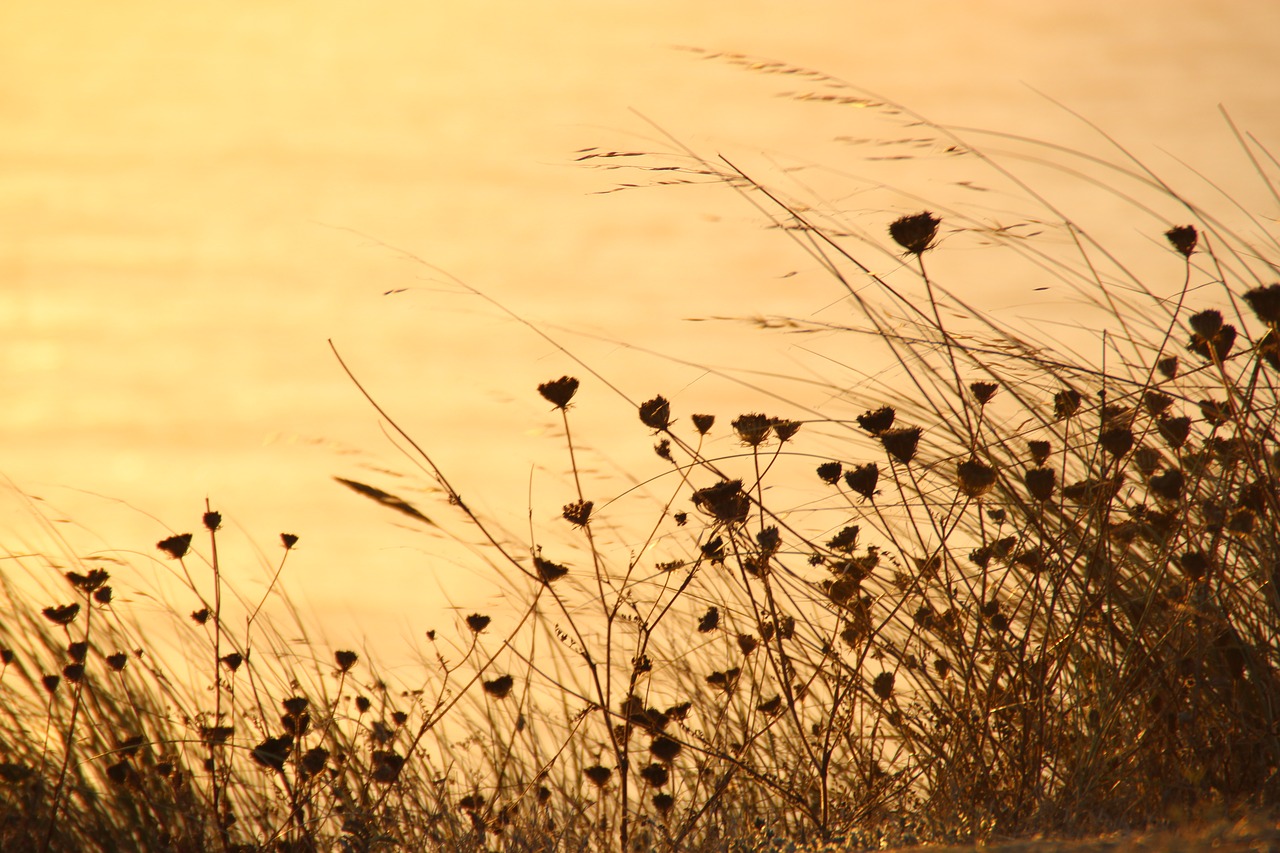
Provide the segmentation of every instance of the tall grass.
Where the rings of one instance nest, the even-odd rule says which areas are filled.
[[[1177,219],[1157,221],[1135,200],[1152,243],[1165,243],[1161,281],[1130,275],[1126,262],[1044,199],[1038,225],[1070,240],[1071,264],[1017,229],[985,227],[962,211],[902,210],[871,224],[784,194],[724,160],[618,151],[662,181],[722,182],[760,210],[832,280],[850,314],[847,322],[773,317],[766,326],[823,337],[898,377],[851,400],[837,381],[823,410],[761,394],[726,421],[659,395],[634,399],[588,365],[536,387],[564,436],[562,517],[517,536],[474,510],[422,445],[370,398],[448,505],[427,512],[376,486],[343,476],[343,486],[463,542],[510,590],[503,612],[468,614],[451,632],[430,632],[420,683],[392,686],[354,652],[310,646],[303,666],[252,601],[234,603],[217,553],[220,517],[206,510],[199,561],[193,536],[166,538],[156,554],[183,580],[194,612],[172,624],[191,669],[175,681],[112,596],[106,569],[57,566],[67,584],[47,608],[12,597],[0,633],[5,668],[1,680],[0,844],[4,849],[347,850],[763,850],[822,841],[854,846],[1134,828],[1276,807],[1280,786],[1280,635],[1277,405],[1280,309],[1274,218],[1244,237],[1118,150],[1107,186],[1130,182],[1178,209]],[[974,233],[1083,295],[1106,322],[1093,360],[995,321],[935,273],[953,241]],[[591,474],[574,411],[622,400],[617,431],[590,441],[652,444],[652,461],[625,490]],[[908,111],[811,71],[756,64],[753,68],[821,82],[828,103]],[[929,128],[956,152],[1014,182],[1012,171],[950,130]],[[1266,150],[1240,137],[1267,188],[1276,169]],[[1044,144],[1040,156],[1074,171],[1076,154]],[[54,558],[13,557],[49,574]]]

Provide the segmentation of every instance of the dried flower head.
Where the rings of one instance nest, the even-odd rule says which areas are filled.
[[[696,429],[700,435],[706,435],[714,424],[715,418],[713,415],[703,414],[693,414],[692,420]]]
[[[1051,442],[1040,440],[1028,441],[1028,447],[1035,465],[1040,466],[1044,465],[1052,451]]]
[[[873,498],[876,493],[876,487],[878,480],[878,467],[876,463],[868,463],[858,466],[844,475],[845,482],[851,490],[869,499]]]
[[[792,438],[798,431],[803,424],[798,421],[776,418],[772,418],[771,421],[774,433],[777,436],[780,443],[784,443]]]
[[[563,506],[563,517],[572,524],[581,527],[586,526],[590,518],[592,510],[594,505],[592,501],[580,500]]]
[[[666,817],[673,809],[675,802],[673,795],[663,792],[655,794],[652,798],[652,803],[655,809],[661,816]]]
[[[1237,336],[1237,328],[1223,322],[1222,314],[1216,310],[1210,309],[1191,316],[1188,321],[1194,331],[1188,346],[1188,350],[1207,360],[1221,362],[1229,355]]]
[[[772,420],[765,415],[757,413],[741,415],[732,422],[732,427],[742,442],[747,446],[756,447],[766,441],[772,428]]]
[[[104,569],[94,569],[85,574],[72,571],[65,572],[65,577],[74,587],[85,593],[93,592],[109,579],[109,574]]]
[[[538,392],[548,401],[561,410],[566,409],[569,403],[574,396],[579,386],[579,381],[575,378],[563,375],[561,378],[540,384],[537,388]]]
[[[921,427],[901,427],[882,431],[877,436],[884,448],[892,458],[903,464],[908,464],[914,458],[922,432]]]
[[[1187,552],[1179,556],[1178,561],[1181,568],[1188,578],[1194,581],[1202,580],[1207,574],[1209,567],[1209,561],[1204,552],[1196,550]]]
[[[76,603],[66,605],[46,607],[41,611],[47,620],[55,624],[64,627],[72,623],[76,618],[80,610],[80,605]]]
[[[669,402],[663,396],[658,396],[641,404],[639,408],[639,415],[642,423],[654,430],[663,431],[667,430],[671,423]]]
[[[540,579],[545,583],[550,583],[563,577],[568,574],[568,570],[565,566],[543,558],[540,556],[534,556],[534,562],[535,568]]]
[[[995,485],[997,478],[997,473],[994,468],[975,458],[971,458],[959,464],[957,468],[957,481],[961,492],[971,498],[978,498],[989,492]]]
[[[712,673],[706,677],[706,682],[709,686],[721,688],[725,693],[731,693],[735,688],[741,673],[741,669],[736,667],[723,671],[717,671]]]
[[[251,753],[253,760],[263,767],[273,769],[278,772],[283,772],[284,764],[292,750],[293,744],[293,736],[288,734],[284,734],[278,737],[268,737],[253,748]]]
[[[649,751],[660,761],[665,764],[671,764],[678,756],[683,748],[681,743],[665,735],[660,735],[652,740]]]
[[[932,247],[932,242],[935,238],[940,220],[930,212],[926,211],[920,213],[901,217],[890,224],[889,231],[891,236],[907,253],[919,256]]]
[[[1167,379],[1172,379],[1176,377],[1178,370],[1179,357],[1175,356],[1169,356],[1159,359],[1156,364],[1158,371]]]
[[[1132,431],[1126,427],[1103,430],[1099,440],[1102,447],[1106,452],[1116,457],[1125,456],[1134,445],[1134,437]]]
[[[347,650],[339,650],[335,652],[335,659],[339,672],[344,673],[348,672],[355,664],[358,660],[358,655],[356,652]]]
[[[281,533],[280,538],[284,548],[287,550],[291,550],[295,547],[299,540],[297,535],[289,533]]]
[[[1083,398],[1079,391],[1072,389],[1064,389],[1054,395],[1054,411],[1056,419],[1067,419],[1072,417],[1079,411]]]
[[[499,699],[507,697],[510,693],[514,684],[513,677],[508,674],[491,680],[485,680],[483,683],[483,691]]]
[[[720,613],[717,607],[713,605],[708,607],[707,611],[703,615],[700,620],[697,629],[701,633],[708,633],[714,630],[718,627],[720,617]]]
[[[1157,430],[1171,449],[1178,450],[1183,446],[1189,437],[1191,425],[1191,418],[1183,416],[1176,417],[1161,417],[1156,423]]]
[[[202,625],[206,624],[210,616],[210,610],[206,607],[192,612],[190,615],[193,620],[198,624]]]
[[[88,642],[84,641],[74,641],[69,644],[67,648],[68,657],[74,662],[79,663],[84,663],[87,655],[88,647]]]
[[[1260,321],[1272,327],[1280,326],[1280,283],[1275,283],[1262,287],[1258,287],[1245,292],[1244,297]]]
[[[466,617],[466,623],[470,631],[477,634],[485,630],[489,625],[491,621],[490,616],[474,613]]]
[[[602,766],[597,764],[589,767],[584,770],[584,774],[592,784],[602,789],[608,782],[612,773],[611,769]]]
[[[837,461],[832,461],[821,464],[817,469],[818,476],[825,482],[830,485],[837,485],[843,472],[842,464]]]
[[[846,553],[851,553],[856,549],[860,531],[859,525],[851,525],[845,527],[826,543],[828,548]]]
[[[236,672],[243,663],[244,659],[240,653],[236,652],[232,652],[220,658],[221,662],[232,672]]]
[[[1043,502],[1049,501],[1054,492],[1056,475],[1054,469],[1041,467],[1028,470],[1023,477],[1029,493],[1036,501]]]
[[[874,435],[891,427],[896,415],[895,409],[890,406],[884,406],[878,409],[866,412],[857,416],[856,421],[861,428]]]
[[[877,697],[883,700],[888,700],[892,695],[895,683],[895,677],[893,672],[885,671],[877,675],[873,682],[873,690]]]
[[[1198,404],[1202,417],[1213,426],[1220,426],[1226,424],[1230,419],[1230,407],[1225,403],[1210,399],[1202,399]]]
[[[749,513],[751,506],[750,497],[742,490],[742,480],[736,479],[726,481],[695,491],[692,498],[694,504],[698,509],[724,523],[736,524],[744,521]]]
[[[192,538],[192,534],[188,533],[169,537],[157,543],[157,548],[165,552],[173,559],[180,559],[184,557],[189,549]]]
[[[105,606],[111,603],[113,596],[113,590],[111,586],[104,586],[97,589],[93,592],[93,597],[94,601],[101,605]]]
[[[202,516],[202,521],[207,530],[212,531],[218,530],[221,526],[222,522],[222,518],[221,514],[215,511],[207,511]]]
[[[669,777],[669,772],[666,767],[655,763],[647,766],[640,771],[640,774],[646,783],[655,788],[660,788],[667,784]]]
[[[739,633],[737,636],[737,643],[741,652],[745,656],[749,656],[758,647],[758,638],[751,634],[745,633]]]
[[[1189,258],[1194,251],[1198,242],[1198,234],[1196,228],[1190,225],[1172,227],[1165,232],[1164,236],[1177,251],[1186,257]]]
[[[107,656],[106,661],[110,669],[116,672],[122,671],[128,661],[128,656],[122,652],[117,652]]]
[[[998,388],[997,384],[990,382],[972,382],[969,387],[971,393],[979,405],[984,405],[992,399]]]

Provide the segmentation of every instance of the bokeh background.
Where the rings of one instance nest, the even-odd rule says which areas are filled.
[[[735,323],[690,323],[690,318],[780,313],[835,318],[840,293],[760,215],[724,187],[651,187],[609,193],[619,183],[653,184],[660,174],[597,168],[623,161],[579,160],[583,151],[672,151],[676,143],[786,179],[794,164],[823,164],[797,178],[870,231],[928,204],[964,203],[955,163],[939,167],[935,151],[851,142],[921,137],[909,116],[881,109],[831,108],[778,95],[823,88],[812,80],[756,72],[682,48],[739,53],[821,70],[949,126],[996,129],[1105,153],[1107,144],[1059,104],[1082,114],[1158,170],[1202,170],[1263,220],[1278,215],[1219,110],[1273,151],[1280,150],[1280,4],[1179,0],[1068,0],[883,3],[827,0],[667,2],[436,0],[355,4],[330,0],[200,3],[13,0],[0,6],[0,472],[12,482],[1,522],[9,552],[55,552],[62,537],[79,553],[152,559],[157,538],[196,527],[206,498],[227,517],[229,578],[259,590],[284,530],[303,540],[284,577],[293,595],[336,642],[367,641],[390,655],[457,607],[468,613],[498,594],[442,541],[334,484],[335,475],[376,483],[444,513],[330,353],[330,338],[372,392],[430,452],[471,503],[516,529],[552,524],[564,501],[562,441],[535,384],[580,368],[532,331],[450,280],[443,270],[553,334],[636,399],[664,393],[681,409],[732,415],[763,407],[750,393],[635,348],[690,360],[796,369],[796,341]],[[586,381],[580,403],[603,492],[626,486],[627,447],[648,455],[649,440],[621,399]],[[1070,307],[1048,281],[993,277],[968,297],[1002,318],[1060,315]],[[1079,187],[1052,169],[1035,175],[1036,188],[1069,201]],[[1093,210],[1120,240],[1134,235],[1131,209]],[[144,605],[148,571],[115,582]],[[1016,204],[984,197],[993,219]]]

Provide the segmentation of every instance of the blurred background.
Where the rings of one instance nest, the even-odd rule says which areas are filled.
[[[279,532],[302,537],[284,575],[288,590],[339,646],[367,641],[386,653],[502,594],[448,542],[340,487],[334,475],[372,483],[413,500],[429,515],[448,515],[335,360],[329,339],[384,407],[417,439],[475,508],[494,514],[525,543],[529,529],[563,527],[557,508],[570,499],[558,423],[534,387],[567,372],[584,378],[578,406],[599,494],[620,493],[653,444],[629,407],[547,341],[456,282],[461,281],[549,332],[635,400],[665,393],[678,411],[793,413],[667,358],[804,372],[796,340],[738,323],[692,323],[689,319],[784,314],[841,320],[838,287],[725,186],[650,187],[666,175],[627,168],[625,158],[579,160],[585,153],[694,150],[813,193],[874,234],[900,214],[976,202],[970,184],[991,178],[974,159],[947,158],[910,114],[877,106],[834,106],[780,95],[849,91],[812,77],[764,73],[704,52],[743,54],[822,71],[942,125],[1000,130],[1121,157],[1064,106],[1090,120],[1154,169],[1174,171],[1229,208],[1186,164],[1222,186],[1250,214],[1274,221],[1277,212],[1219,110],[1273,151],[1280,150],[1280,4],[1177,0],[897,3],[820,0],[615,3],[428,0],[357,5],[323,0],[196,4],[13,0],[0,7],[0,471],[12,484],[0,522],[10,552],[55,553],[58,547],[152,564],[156,539],[197,528],[207,498],[227,519],[229,579],[259,592],[280,556]],[[993,275],[966,298],[1000,318],[1062,316],[1071,306],[1052,281]],[[1037,190],[1099,217],[1098,228],[1155,248],[1159,224],[1134,222],[1130,206],[1082,202],[1070,175],[1019,159]],[[141,594],[160,565],[114,578],[120,595]],[[997,192],[976,199],[995,225],[1019,205]],[[974,144],[1003,148],[1007,139],[963,133]]]

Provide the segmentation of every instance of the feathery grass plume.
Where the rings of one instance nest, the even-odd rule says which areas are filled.
[[[552,403],[558,409],[565,410],[576,393],[580,382],[575,378],[563,375],[560,379],[545,382],[538,385],[537,390],[547,401]]]

